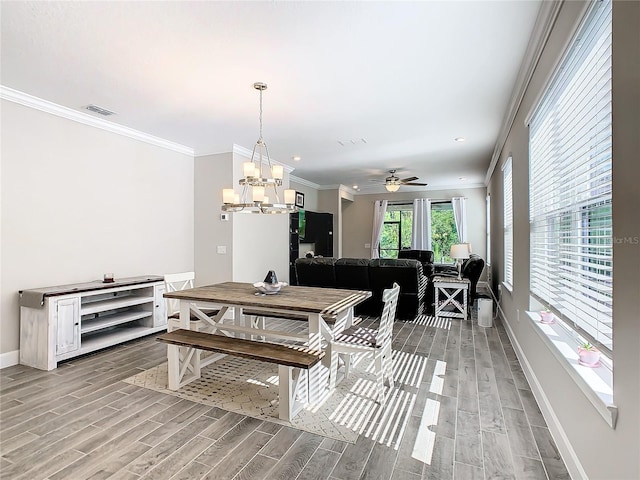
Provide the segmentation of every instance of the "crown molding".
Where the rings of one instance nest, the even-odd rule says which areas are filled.
[[[497,140],[485,178],[484,186],[488,186],[505,143],[513,125],[517,113],[546,44],[561,8],[565,0],[542,2],[526,52],[520,67],[505,119]]]
[[[86,125],[97,128],[173,151],[194,157],[194,150],[189,147],[157,137],[102,119],[48,101],[2,85],[0,85],[0,98],[70,120]]]
[[[302,178],[292,175],[290,175],[289,180],[298,183],[305,186],[313,188],[319,190],[321,186],[320,185]]]
[[[244,157],[250,160],[252,159],[253,151],[239,145],[233,143],[232,151],[233,153]],[[269,156],[268,157],[272,164],[281,165],[286,173],[290,174],[295,168],[274,159]]]
[[[353,202],[354,201],[354,197],[357,193],[357,191],[350,187],[344,185],[340,185],[339,190],[339,194],[342,199],[345,199]]]
[[[328,185],[319,185],[318,188],[320,190],[336,190],[340,189],[341,185],[342,184],[332,184]]]

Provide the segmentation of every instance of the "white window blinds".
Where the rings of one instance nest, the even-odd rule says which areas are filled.
[[[612,350],[612,276],[611,149],[611,1],[596,1],[593,5],[531,119],[530,128],[529,192],[530,198],[530,288],[533,296],[559,313],[561,318],[605,350]]]
[[[512,193],[512,159],[510,156],[506,161],[503,167],[503,192],[504,206],[503,210],[504,214],[503,222],[504,228],[504,280],[507,285],[513,286],[513,216]]]

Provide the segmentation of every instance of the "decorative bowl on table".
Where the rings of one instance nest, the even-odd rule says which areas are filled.
[[[285,282],[269,283],[262,282],[258,282],[253,284],[254,288],[256,288],[260,293],[269,295],[276,294],[280,291],[283,287],[289,285]]]

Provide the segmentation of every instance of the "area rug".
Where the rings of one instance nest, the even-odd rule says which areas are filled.
[[[384,390],[387,398],[384,407],[371,400],[375,387],[375,376],[369,359],[357,359],[348,378],[342,381],[332,393],[326,395],[317,405],[305,407],[290,423],[278,418],[278,369],[277,365],[236,357],[227,357],[203,369],[201,378],[173,392],[167,388],[167,364],[165,363],[126,379],[127,383],[251,417],[284,425],[337,440],[354,443],[360,434],[397,449],[411,414],[426,365],[426,357],[419,356],[393,351],[394,388]]]

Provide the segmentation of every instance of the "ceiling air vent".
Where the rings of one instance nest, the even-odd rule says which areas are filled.
[[[105,116],[115,115],[116,113],[103,108],[92,104],[91,104],[84,107],[85,109],[98,114]]]

